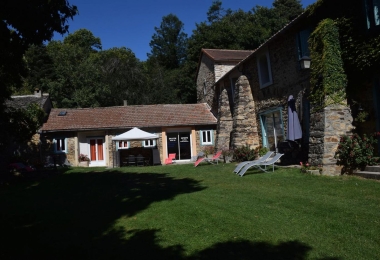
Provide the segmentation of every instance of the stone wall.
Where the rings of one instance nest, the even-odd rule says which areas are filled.
[[[235,63],[227,64],[229,63],[223,64],[215,64],[215,82],[216,82],[222,77],[236,65],[236,61]]]
[[[227,91],[224,87],[219,95],[218,110],[217,121],[218,119],[217,127],[215,145],[216,143],[216,149],[230,148],[230,139],[233,128],[233,122],[232,115],[230,109],[229,101]]]
[[[211,108],[212,106],[212,102],[214,97],[213,88],[215,81],[214,62],[208,57],[206,55],[202,55],[202,58],[199,66],[196,84],[197,84],[197,102],[200,103],[207,103]]]
[[[231,144],[232,148],[234,148],[242,146],[247,145],[253,149],[259,146],[258,128],[257,127],[255,107],[249,82],[246,76],[241,76],[237,81],[235,85],[234,107],[233,118],[233,128]]]

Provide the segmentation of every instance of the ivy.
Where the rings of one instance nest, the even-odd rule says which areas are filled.
[[[344,71],[339,38],[339,30],[334,21],[328,18],[321,21],[311,35],[309,39],[310,53],[312,61],[311,72],[311,93],[310,98],[311,102],[319,108],[325,107],[336,104],[345,104],[346,98],[347,77]]]

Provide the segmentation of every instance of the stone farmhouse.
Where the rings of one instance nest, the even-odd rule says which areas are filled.
[[[323,174],[336,175],[341,173],[341,168],[337,166],[334,156],[341,135],[350,134],[354,128],[362,133],[380,130],[380,107],[380,67],[371,68],[373,72],[364,76],[354,69],[346,71],[348,80],[355,78],[359,92],[347,92],[347,98],[339,105],[330,105],[317,110],[310,99],[313,59],[310,66],[310,52],[308,39],[320,22],[327,18],[338,20],[353,16],[362,31],[359,38],[363,43],[378,36],[380,25],[379,3],[370,0],[350,1],[337,1],[320,0],[291,22],[255,50],[250,51],[203,49],[200,56],[196,81],[198,103],[206,102],[211,108],[213,113],[217,118],[217,129],[214,143],[217,148],[226,147],[234,148],[239,146],[248,145],[252,148],[263,147],[285,153],[283,162],[296,163],[308,161],[313,164],[323,166]],[[302,130],[302,138],[294,141],[286,140],[288,113],[287,100],[291,94],[294,98]],[[358,113],[358,103],[369,112],[365,122],[360,124],[354,120]],[[336,6],[343,7],[340,11],[336,12]],[[344,39],[340,38],[341,46]]]
[[[192,160],[204,146],[211,145],[216,129],[216,117],[210,112],[210,108],[206,103],[197,104],[176,104],[123,106],[68,109],[52,109],[48,119],[41,129],[41,140],[44,145],[43,149],[46,156],[53,157],[57,163],[69,162],[72,166],[79,166],[79,154],[87,155],[90,160],[89,167],[98,166],[116,167],[123,166],[124,158],[130,155],[142,155],[147,160],[145,164],[163,164],[169,153],[176,153],[177,162]],[[158,139],[150,140],[112,141],[113,137],[124,133],[136,127],[144,131],[157,135]],[[153,153],[158,154],[158,163],[153,163]]]

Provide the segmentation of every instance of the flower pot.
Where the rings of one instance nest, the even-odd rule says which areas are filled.
[[[89,161],[80,161],[79,163],[79,167],[89,167]]]
[[[320,175],[320,171],[318,170],[307,170],[306,172],[310,174],[316,175]]]

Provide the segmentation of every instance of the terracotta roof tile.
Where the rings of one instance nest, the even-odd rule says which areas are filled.
[[[127,106],[109,107],[70,109],[52,109],[46,123],[42,126],[42,131],[46,132],[65,131],[99,129],[113,129],[137,127],[157,127],[174,126],[197,125],[216,125],[217,121],[214,115],[210,111],[208,104],[203,103],[201,104],[176,104]],[[57,115],[62,111],[66,111],[66,115],[62,116]]]

